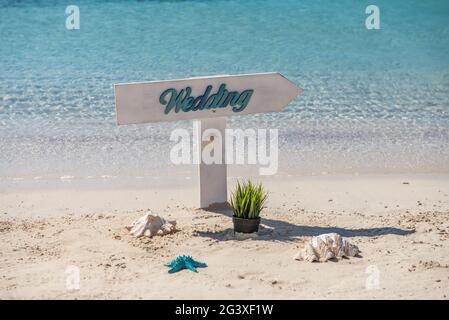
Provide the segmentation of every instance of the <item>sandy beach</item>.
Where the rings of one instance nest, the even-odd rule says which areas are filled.
[[[148,188],[62,188],[30,190],[11,189],[0,192],[0,239],[2,246],[0,253],[0,299],[111,299],[245,299],[362,298],[448,299],[449,292],[449,175],[410,174],[307,176],[274,176],[263,180],[270,195],[267,207],[262,213],[262,226],[257,236],[245,239],[234,235],[232,231],[231,211],[207,211],[194,208],[197,195],[194,181]],[[292,258],[310,237],[329,232],[336,232],[348,238],[360,248],[361,256],[332,262],[316,263],[297,261]],[[165,218],[177,220],[178,232],[169,235],[135,239],[124,228],[149,209]],[[195,274],[187,270],[169,275],[164,264],[181,254],[188,254],[209,265]],[[73,270],[79,270],[79,290],[67,287],[67,280]],[[235,180],[230,179],[230,189]]]

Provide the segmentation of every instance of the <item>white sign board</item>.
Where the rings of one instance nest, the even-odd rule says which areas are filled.
[[[133,83],[115,85],[115,93],[117,121],[118,125],[195,119],[199,143],[198,154],[201,160],[202,149],[207,145],[217,143],[217,141],[201,141],[203,131],[213,128],[219,131],[223,139],[225,135],[225,117],[229,116],[280,111],[303,90],[278,73],[259,73],[261,74],[229,75],[191,78],[187,79]],[[199,207],[204,208],[227,201],[226,163],[217,164],[199,164]],[[223,140],[221,146],[225,145]],[[224,159],[224,149],[222,155]]]
[[[199,119],[281,111],[290,101],[303,91],[279,73],[262,73],[242,75],[203,77],[175,80],[120,84],[115,84],[115,92],[117,119],[118,125],[180,120]]]

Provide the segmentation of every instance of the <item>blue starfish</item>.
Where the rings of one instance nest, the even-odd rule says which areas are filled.
[[[183,256],[178,256],[176,259],[169,263],[165,264],[164,265],[171,268],[168,272],[169,273],[174,273],[179,271],[183,269],[188,269],[192,271],[193,272],[197,272],[196,268],[203,268],[208,266],[204,263],[196,261],[190,256],[181,255]]]

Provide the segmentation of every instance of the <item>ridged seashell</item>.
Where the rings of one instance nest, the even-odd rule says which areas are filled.
[[[336,233],[329,233],[313,237],[305,246],[303,250],[298,253],[293,259],[302,260],[311,262],[315,261],[324,262],[330,259],[346,257],[350,257],[357,256],[360,251],[359,251],[358,247],[345,238]]]
[[[150,212],[141,217],[137,219],[129,226],[127,228],[130,234],[136,237],[146,236],[151,237],[158,235],[163,235],[167,234],[172,233],[176,230],[176,221],[167,221],[161,217],[154,215]]]

